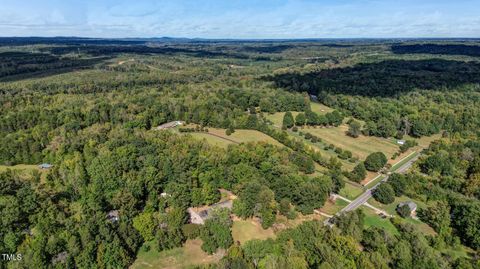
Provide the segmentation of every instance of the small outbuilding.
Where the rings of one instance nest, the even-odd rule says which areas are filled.
[[[43,163],[38,166],[40,169],[49,169],[53,167],[54,166],[48,163]]]
[[[188,208],[187,212],[189,213],[190,217],[190,222],[194,224],[198,224],[203,225],[205,221],[209,218],[213,210],[217,209],[218,208],[225,208],[232,209],[233,205],[233,201],[231,200],[226,200],[209,206],[198,209],[192,208]]]

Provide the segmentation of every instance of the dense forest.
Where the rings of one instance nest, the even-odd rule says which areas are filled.
[[[400,45],[387,40],[266,42],[219,41],[54,39],[31,38],[27,39],[0,39],[0,240],[0,253],[21,253],[24,257],[18,262],[1,262],[0,268],[126,268],[132,265],[140,251],[147,251],[147,242],[160,252],[181,247],[187,240],[200,239],[202,251],[208,254],[224,252],[218,263],[202,265],[198,268],[480,268],[480,143],[478,139],[480,124],[480,64],[468,45]],[[349,150],[330,144],[320,151],[311,146],[324,138],[307,131],[336,129],[344,127],[349,138],[361,140],[373,137],[407,139],[406,145],[393,145],[400,155],[418,144],[416,139],[437,135],[441,139],[431,143],[408,174],[393,174],[373,197],[386,205],[396,197],[406,196],[426,203],[418,212],[419,220],[433,229],[435,234],[425,234],[405,218],[397,216],[389,220],[394,232],[367,224],[364,209],[333,216],[329,226],[318,220],[301,221],[294,227],[277,228],[275,238],[237,243],[232,236],[233,219],[255,219],[263,230],[279,227],[279,219],[297,220],[312,215],[345,186],[358,186],[368,173],[385,173],[388,159],[383,152],[375,152],[360,160]],[[216,128],[231,136],[238,130],[250,130],[269,137],[279,144],[264,142],[232,143],[222,148],[194,136],[210,128]],[[190,223],[187,208],[216,204],[223,199],[223,190],[236,196],[231,209],[214,210],[202,226]],[[176,120],[188,126],[159,131],[156,127]],[[18,166],[37,166],[42,163],[52,165],[47,169],[18,170]],[[268,118],[273,115],[281,115],[279,127]],[[466,255],[453,255],[451,249],[467,249]],[[319,104],[328,107],[329,111],[313,110]]]

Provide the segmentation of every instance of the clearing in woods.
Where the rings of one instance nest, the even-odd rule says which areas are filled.
[[[187,240],[183,247],[176,248],[169,250],[158,252],[154,243],[150,242],[145,243],[150,249],[147,251],[142,247],[139,252],[136,260],[130,268],[133,269],[145,269],[150,268],[167,269],[173,269],[188,268],[189,266],[216,263],[221,259],[221,255],[209,255],[201,250],[202,240]]]
[[[205,138],[209,143],[225,148],[230,144],[240,143],[255,142],[264,142],[272,144],[278,146],[283,147],[283,145],[273,138],[267,135],[255,130],[248,130],[238,129],[233,133],[229,136],[226,136],[225,129],[215,128],[208,128],[208,132],[200,132],[188,133],[193,136],[201,139]]]
[[[257,239],[264,240],[270,238],[275,238],[275,234],[272,228],[264,229],[261,226],[261,224],[253,219],[240,220],[240,219],[233,222],[232,230],[232,234],[234,241],[238,241],[242,244],[250,240]]]
[[[381,151],[389,158],[400,148],[392,141],[387,139],[370,136],[365,136],[361,135],[356,139],[345,134],[349,127],[345,124],[343,124],[338,127],[310,128],[306,127],[301,131],[310,133],[319,137],[327,144],[332,144],[344,150],[348,150],[352,152],[354,156],[358,157],[360,160],[364,160],[370,153]]]
[[[274,126],[278,128],[282,128],[283,119],[285,112],[278,112],[271,114],[265,113],[265,117],[269,120],[272,121]],[[335,109],[333,109],[322,104],[318,103],[311,102],[311,109],[312,111],[317,113],[317,114],[321,115],[325,114],[334,110]],[[291,112],[294,117],[300,113],[301,112],[295,111]]]
[[[17,164],[19,165],[8,166],[4,165],[0,165],[0,172],[3,172],[7,170],[7,169],[16,170],[32,171],[34,170],[41,171],[38,166],[39,165],[35,165]]]
[[[400,197],[396,197],[394,202],[390,204],[386,205],[376,201],[374,198],[370,198],[368,201],[369,204],[385,211],[394,216],[399,216],[396,210],[399,203],[403,202],[412,201],[416,204],[418,208],[426,208],[427,206],[423,201],[415,200],[405,196]],[[431,227],[419,220],[409,217],[404,219],[405,221],[414,225],[421,231],[426,234],[430,235],[434,235],[435,231]]]

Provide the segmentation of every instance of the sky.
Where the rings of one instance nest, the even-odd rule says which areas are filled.
[[[480,37],[480,0],[257,0],[116,0],[0,0],[0,36],[76,36],[109,38],[132,37],[165,37],[257,39],[266,38],[380,38],[429,37]]]

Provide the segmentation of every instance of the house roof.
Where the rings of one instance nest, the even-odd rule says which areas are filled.
[[[412,211],[416,210],[417,209],[417,205],[414,202],[410,201],[406,201],[408,202],[403,202],[398,204],[399,208],[401,206],[407,205],[410,209]]]

